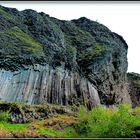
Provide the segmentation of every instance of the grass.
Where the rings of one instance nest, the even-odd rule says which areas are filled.
[[[25,137],[47,136],[55,138],[132,138],[137,137],[140,133],[140,107],[133,109],[127,104],[121,104],[114,108],[107,108],[103,106],[100,106],[96,107],[89,111],[85,107],[81,106],[78,111],[75,115],[76,117],[72,116],[56,114],[51,117],[47,119],[41,120],[36,120],[30,123],[23,124],[19,123],[12,123],[5,121],[0,121],[0,138],[4,132],[5,135],[16,133],[19,137],[27,136]]]
[[[91,59],[95,57],[100,55],[105,52],[110,51],[110,49],[105,46],[106,45],[99,43],[97,43],[96,42],[95,47],[90,48],[89,50],[83,51],[79,54],[79,57],[83,59],[86,58],[87,59]]]
[[[4,30],[6,31],[1,31],[0,33],[0,37],[3,38],[8,39],[9,37],[9,43],[7,42],[3,42],[8,44],[5,44],[6,48],[12,50],[10,49],[14,49],[13,51],[17,52],[20,53],[18,52],[24,53],[24,52],[36,55],[37,56],[45,56],[44,52],[43,51],[43,45],[39,42],[37,41],[29,35],[21,30],[21,29],[16,26],[9,29]]]
[[[82,49],[86,47],[88,45],[90,45],[94,43],[95,41],[95,40],[91,34],[89,32],[82,29],[78,26],[77,26],[74,24],[70,22],[64,23],[67,24],[62,27],[64,31],[63,30],[65,41],[66,39],[66,48],[69,50],[71,50],[71,46],[72,47],[72,51],[73,51],[73,47],[77,49]]]
[[[40,127],[42,128],[39,128],[35,131],[41,134],[51,135],[53,137],[57,136],[59,132],[60,131],[57,131],[51,128],[46,128]]]
[[[89,42],[94,42],[94,39],[90,33],[86,31],[82,30],[78,27],[77,26],[73,28],[77,28],[70,33],[67,31],[66,31],[64,35],[65,37],[65,38],[74,40],[77,42],[74,43],[73,41],[73,44],[79,46],[77,47],[81,47],[81,45],[77,45],[82,43],[86,44],[89,44]],[[74,36],[73,34],[74,32]]]
[[[4,127],[3,128],[8,130],[11,131],[18,131],[16,132],[22,131],[22,132],[26,130],[29,125],[30,124],[21,124],[23,123],[19,124],[9,123],[10,122],[1,121],[0,123],[0,127]]]
[[[74,120],[75,121],[79,119],[71,116],[63,115],[57,115],[53,116],[53,117],[46,120],[40,121],[36,121],[36,122],[32,124],[35,128],[36,126],[36,131],[37,133],[49,135],[53,137],[61,137],[65,138],[67,137],[71,137],[71,133],[70,132],[71,128],[68,127],[70,123],[71,124]]]
[[[14,36],[22,42],[25,43],[25,48],[23,48],[27,51],[34,53],[43,53],[43,48],[42,44],[33,39],[32,37],[25,33],[19,28],[18,27],[14,27],[10,29],[5,32],[5,33],[9,35]],[[26,47],[27,44],[28,47]]]

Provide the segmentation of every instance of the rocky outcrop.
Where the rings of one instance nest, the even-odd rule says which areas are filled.
[[[140,106],[140,74],[132,72],[133,73],[127,73],[128,80],[129,86],[129,90],[132,102],[132,105],[133,107]]]
[[[0,69],[0,96],[2,100],[8,100],[31,103],[37,103],[46,102],[66,105],[67,104],[84,104],[90,108],[99,104],[110,105],[116,104],[120,102],[126,102],[131,104],[131,100],[128,91],[126,82],[127,80],[126,76],[127,66],[127,51],[128,47],[124,39],[119,35],[110,31],[107,27],[99,23],[83,17],[78,19],[69,21],[59,20],[48,15],[42,12],[38,14],[36,11],[30,10],[18,11],[17,9],[2,7],[1,5],[0,10]]]
[[[10,102],[1,101],[0,104],[0,113],[1,113],[5,114],[5,116],[3,115],[4,116],[0,118],[1,121],[5,120],[9,122],[16,123],[27,123],[32,122],[36,120],[42,120],[50,118],[54,117],[53,116],[62,114],[64,115],[66,114],[70,116],[74,116],[75,112],[76,109],[77,111],[77,108],[73,107],[64,106],[60,105],[54,105],[46,103],[37,105],[30,105],[26,103]],[[6,115],[7,114],[8,112],[8,115]]]
[[[96,89],[95,88],[87,79],[80,77],[78,73],[72,73],[72,72],[59,67],[59,68],[54,69],[47,65],[45,66],[37,65],[33,67],[32,66],[27,70],[21,70],[13,72],[9,71],[1,70],[0,75],[0,86],[1,92],[0,96],[1,100],[12,101],[20,102],[24,102],[32,104],[37,104],[45,102],[56,104],[66,105],[75,103],[76,104],[79,102],[84,104],[90,107],[91,106],[99,105],[100,104],[100,100]]]

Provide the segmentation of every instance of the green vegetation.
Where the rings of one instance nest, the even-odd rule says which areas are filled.
[[[5,112],[1,111],[0,114],[0,121],[7,121],[9,116],[9,111],[3,111]]]
[[[132,82],[136,88],[140,88],[140,80],[133,80]]]
[[[117,106],[119,107],[113,108],[105,108],[104,106],[100,106],[96,107],[89,111],[85,107],[81,106],[75,116],[61,115],[56,114],[52,116],[49,118],[42,120],[36,120],[30,123],[12,123],[8,122],[5,120],[1,120],[0,123],[0,138],[4,132],[5,136],[7,136],[14,133],[15,134],[10,136],[13,137],[15,135],[19,137],[31,137],[44,136],[64,138],[118,138],[131,138],[138,137],[140,134],[140,107],[133,109],[127,104],[121,104]]]
[[[1,15],[7,19],[8,20],[13,20],[13,16],[8,13],[5,11],[0,7],[0,15]]]
[[[37,120],[30,123],[12,123],[5,121],[0,121],[0,137],[11,137],[11,138],[15,136],[20,138],[25,137],[35,137],[43,135],[43,136],[58,137],[71,137],[70,129],[69,128],[64,130],[59,130],[64,128],[60,128],[67,125],[68,126],[73,120],[77,120],[75,119],[77,118],[64,115],[54,115],[53,117],[43,120]]]
[[[90,42],[94,42],[95,40],[92,35],[88,32],[84,30],[83,31],[80,27],[76,26],[76,27],[78,31],[76,35],[75,34],[75,38],[78,44],[79,43],[83,43],[88,44]]]
[[[70,46],[66,46],[67,50],[72,54],[74,54],[76,51],[76,46],[74,46],[68,45]]]
[[[69,127],[67,126],[71,126],[69,125],[73,123],[72,122],[77,120],[78,118],[72,116],[62,115],[54,115],[53,117],[45,120],[39,121],[34,122],[36,123],[32,123],[32,127],[33,125],[36,129],[36,132],[40,134],[52,136],[50,137],[61,137],[65,138],[69,137],[73,137],[73,133],[74,133],[73,129],[72,129]]]
[[[15,37],[19,40],[24,43],[24,47],[23,49],[28,52],[39,54],[39,53],[43,53],[43,48],[42,44],[33,39],[32,37],[25,33],[19,28],[15,26],[15,27],[12,28],[5,31],[4,33]]]
[[[139,127],[140,127],[140,118],[139,113],[134,115],[135,109],[133,111],[129,105],[125,104],[122,104],[118,106],[118,108],[113,109],[109,108],[105,108],[102,106],[97,107],[92,109],[91,111],[87,111],[84,107],[81,107],[79,112],[78,114],[80,118],[78,122],[77,120],[72,126],[72,127],[77,135],[77,137],[82,137],[101,138],[113,138],[136,137],[138,130],[136,133],[135,129]]]
[[[18,123],[20,124],[15,124],[3,121],[1,121],[0,124],[0,126],[6,127],[4,128],[10,131],[24,131],[28,128],[26,127],[30,125],[28,124],[24,124],[20,123],[22,124]]]
[[[74,24],[73,24],[69,22],[68,22],[64,24],[67,24],[62,27],[63,33],[67,43],[66,43],[69,47],[70,45],[73,46],[77,46],[79,48],[83,48],[83,46],[90,45],[95,42],[95,38],[87,31],[82,29]]]
[[[85,51],[82,51],[79,55],[79,57],[83,59],[84,58],[85,58],[88,59],[86,58],[90,59],[100,55],[105,52],[110,51],[110,49],[105,46],[105,45],[100,43],[96,43],[95,46],[96,47],[93,47]]]
[[[27,34],[22,31],[21,29],[16,26],[11,28],[0,32],[0,39],[1,37],[0,43],[2,44],[1,47],[6,50],[5,51],[4,53],[8,52],[11,53],[17,53],[18,55],[23,54],[21,55],[29,54],[33,56],[39,57],[41,56],[45,56],[44,52],[43,51],[43,45],[37,41]]]

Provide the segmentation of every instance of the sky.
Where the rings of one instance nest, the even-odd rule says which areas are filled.
[[[107,2],[95,1],[97,2],[91,1],[92,2],[87,1],[83,2],[77,1],[78,2],[67,1],[63,2],[61,1],[57,2],[53,1],[52,2],[42,1],[34,2],[36,1],[25,1],[21,2],[11,1],[0,1],[0,5],[13,8],[17,8],[18,10],[31,9],[48,14],[53,17],[60,19],[65,20],[77,19],[84,16],[92,20],[97,21],[102,24],[109,28],[112,31],[122,36],[128,45],[128,72],[133,72],[140,73],[140,67],[139,63],[140,59],[140,2]]]

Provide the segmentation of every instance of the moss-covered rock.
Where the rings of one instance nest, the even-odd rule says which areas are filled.
[[[35,120],[40,120],[48,118],[54,116],[52,115],[61,114],[74,115],[74,113],[70,107],[63,106],[50,104],[44,103],[46,104],[34,105],[30,105],[25,103],[15,102],[7,102],[1,101],[0,104],[0,111],[6,112],[7,110],[9,113],[8,121],[14,123],[26,123],[31,122]]]

